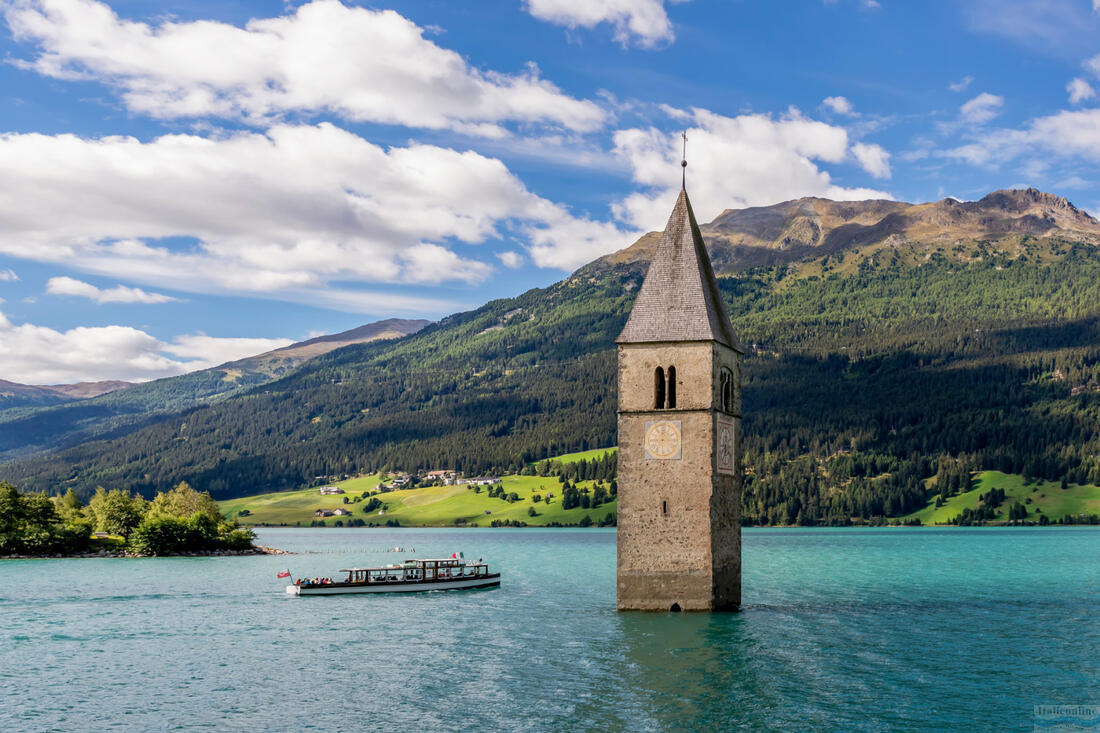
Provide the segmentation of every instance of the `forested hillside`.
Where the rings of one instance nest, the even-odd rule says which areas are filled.
[[[1036,235],[1012,231],[998,238],[901,242],[896,227],[883,239],[788,262],[729,273],[719,281],[735,327],[747,347],[744,390],[746,467],[745,518],[748,523],[845,522],[853,517],[900,516],[924,507],[932,476],[962,476],[981,468],[1078,483],[1100,482],[1100,253],[1092,243],[1068,240],[1053,226]],[[572,450],[615,444],[614,343],[644,272],[644,260],[626,252],[589,265],[561,283],[448,318],[398,342],[351,346],[312,360],[279,380],[151,425],[124,437],[84,443],[53,454],[6,464],[0,474],[27,489],[92,491],[96,484],[151,492],[184,480],[220,499],[301,485],[321,476],[399,469],[451,467],[468,472],[515,471],[526,462]]]
[[[199,405],[209,404],[270,381],[289,372],[311,358],[349,344],[394,339],[419,330],[430,322],[422,320],[387,319],[344,332],[321,337],[199,371],[135,385],[121,382],[109,382],[45,388],[19,386],[23,395],[28,390],[48,391],[49,400],[4,401],[4,387],[0,383],[0,461],[52,449],[61,449],[93,440],[118,438]]]

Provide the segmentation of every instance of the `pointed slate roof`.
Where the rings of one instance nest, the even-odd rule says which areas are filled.
[[[664,231],[625,327],[617,340],[618,344],[655,342],[716,341],[742,352],[723,303],[709,258],[685,189],[682,189]]]

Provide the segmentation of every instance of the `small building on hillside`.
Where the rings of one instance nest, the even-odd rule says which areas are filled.
[[[425,478],[429,480],[440,480],[445,485],[453,485],[456,480],[456,472],[451,470],[432,470],[425,473]]]
[[[334,515],[334,511],[326,509],[317,509],[314,516],[320,518],[329,517]]]
[[[494,485],[500,482],[499,477],[475,477],[464,480],[464,483],[471,485]]]
[[[344,490],[336,486],[328,485],[330,486],[323,486],[319,488],[319,493],[322,495],[334,495],[345,494]]]

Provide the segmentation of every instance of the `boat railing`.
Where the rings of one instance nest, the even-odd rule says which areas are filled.
[[[482,562],[474,563],[452,560],[417,560],[381,568],[348,568],[341,571],[348,574],[344,584],[367,584],[422,581],[449,580],[485,576],[489,575],[487,564]],[[302,585],[310,585],[309,581],[304,581]],[[333,583],[328,579],[324,579],[328,583]]]

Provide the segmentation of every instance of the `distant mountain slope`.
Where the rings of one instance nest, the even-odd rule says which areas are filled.
[[[758,244],[735,244],[712,233],[709,243],[717,259],[742,247],[783,254],[780,263],[737,270],[756,258],[728,255],[719,285],[745,347],[745,522],[842,524],[852,517],[901,516],[927,505],[926,479],[956,492],[978,467],[1091,485],[1100,483],[1100,256],[1095,222],[1059,198],[1027,191],[995,194],[972,204],[822,203],[822,235],[793,246],[776,212],[753,211],[750,218],[775,220],[759,227]],[[285,376],[132,431],[0,466],[0,474],[27,488],[92,490],[98,484],[151,492],[184,479],[221,499],[308,484],[318,477],[402,467],[513,472],[525,463],[560,453],[615,444],[615,337],[621,329],[645,270],[645,237],[634,247],[586,266],[555,285],[456,314],[399,341],[353,345],[310,360]],[[943,211],[959,220],[940,231],[920,217]],[[794,203],[778,206],[795,219],[802,216]],[[719,217],[730,227],[736,211]]]
[[[238,369],[276,375],[285,373],[312,358],[349,345],[399,338],[417,332],[432,322],[428,320],[387,319],[335,334],[324,335],[258,355],[220,365],[222,369]]]
[[[45,405],[95,397],[132,386],[131,382],[117,381],[85,382],[63,385],[25,385],[0,379],[0,410],[12,407],[34,405]]]
[[[1065,199],[1033,189],[995,191],[976,202],[962,202],[952,199],[920,204],[880,200],[840,202],[817,198],[804,198],[769,206],[725,211],[710,223],[699,226],[707,242],[717,274],[730,274],[754,267],[788,265],[840,254],[853,255],[857,261],[878,255],[898,256],[915,265],[939,251],[950,257],[971,261],[993,253],[1020,254],[1025,239],[1048,243],[1061,241],[1100,245],[1100,223]],[[597,269],[618,266],[644,266],[652,256],[657,242],[656,234],[648,234],[628,248],[592,263]],[[958,252],[953,249],[957,245],[971,245]]]
[[[347,345],[399,338],[422,329],[430,321],[420,320],[387,319],[340,333],[319,337],[205,370],[134,385],[123,382],[105,382],[53,387],[31,387],[0,381],[0,460],[108,437],[118,437],[198,404],[207,404],[269,381],[287,373],[309,359]],[[4,402],[7,391],[23,396],[23,402]]]

